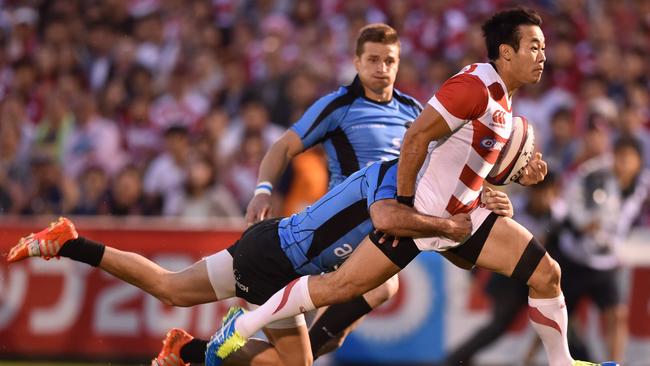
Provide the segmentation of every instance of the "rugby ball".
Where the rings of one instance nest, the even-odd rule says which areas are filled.
[[[534,154],[534,133],[532,125],[523,117],[515,116],[512,120],[512,128],[510,137],[508,141],[502,149],[496,162],[486,178],[489,183],[495,185],[505,185],[518,180],[523,173],[526,166]]]

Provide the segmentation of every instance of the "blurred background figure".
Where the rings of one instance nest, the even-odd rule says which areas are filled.
[[[241,209],[238,203],[234,200],[232,195],[222,184],[218,183],[216,170],[214,164],[208,158],[199,156],[192,159],[187,166],[186,179],[183,185],[177,189],[178,191],[169,195],[164,204],[163,211],[163,215],[190,217],[198,218],[203,217],[235,217],[241,215]]]
[[[579,301],[584,297],[589,297],[603,314],[605,320],[603,332],[608,358],[623,364],[628,331],[627,306],[627,298],[623,290],[621,267],[617,252],[638,218],[642,207],[650,191],[650,172],[644,170],[643,155],[643,148],[639,141],[629,135],[615,141],[612,153],[597,157],[587,161],[578,167],[575,175],[569,181],[563,198],[567,208],[567,216],[549,249],[560,265],[563,271],[562,284],[569,314],[573,313]]]

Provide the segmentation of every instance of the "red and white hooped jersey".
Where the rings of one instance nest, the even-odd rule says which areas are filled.
[[[431,143],[427,157],[419,173],[416,188],[415,206],[418,211],[434,216],[447,217],[459,213],[469,213],[479,206],[483,182],[495,163],[502,148],[509,139],[512,126],[511,99],[508,95],[506,86],[492,65],[488,63],[479,63],[466,66],[457,74],[445,82],[428,102],[445,120],[452,132],[448,137]],[[435,237],[415,240],[421,250],[442,249],[453,245],[449,243],[435,243]],[[472,215],[474,231],[481,225],[482,219],[475,223]]]

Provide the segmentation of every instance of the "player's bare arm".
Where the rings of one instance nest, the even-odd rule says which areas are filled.
[[[464,214],[456,215],[448,219],[431,216],[420,213],[414,209],[404,205],[400,204],[395,200],[381,200],[374,203],[370,206],[370,215],[375,229],[394,236],[405,237],[420,237],[443,236],[455,241],[459,241],[470,235],[472,227],[469,215]]]
[[[258,178],[258,184],[262,182],[268,182],[272,184],[276,182],[284,171],[292,158],[304,150],[304,146],[298,135],[293,130],[288,130],[273,144],[265,155],[261,163]],[[246,216],[246,223],[252,224],[267,218],[271,215],[271,192],[269,188],[268,192],[263,191],[257,192],[247,207]]]
[[[429,143],[433,141],[449,135],[451,131],[448,125],[440,114],[430,105],[426,105],[424,109],[411,126],[405,133],[398,165],[398,182],[397,184],[398,196],[407,197],[411,197],[415,195],[415,184],[417,175],[427,155]]]

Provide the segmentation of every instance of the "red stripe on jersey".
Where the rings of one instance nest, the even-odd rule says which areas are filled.
[[[484,83],[476,76],[471,74],[461,74],[448,79],[435,94],[435,96],[448,112],[457,118],[464,120],[472,120],[481,117],[486,111],[489,99],[487,90]]]
[[[487,87],[490,93],[491,98],[496,101],[508,112],[512,112],[511,106],[508,106],[508,102],[507,99],[506,94],[502,86],[497,82],[496,82]]]
[[[500,136],[494,131],[477,120],[473,120],[472,123],[473,128],[472,147],[484,160],[490,164],[494,164],[498,157],[502,146],[509,140]],[[495,147],[499,142],[500,148],[496,149]]]
[[[481,197],[477,197],[474,201],[467,205],[464,204],[456,198],[453,194],[450,199],[446,208],[446,211],[453,215],[461,213],[468,213],[478,206]]]
[[[480,176],[475,172],[467,165],[465,165],[462,171],[459,179],[468,187],[474,191],[478,191],[482,186],[484,178]]]

